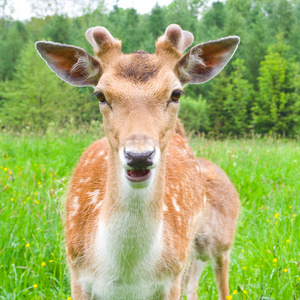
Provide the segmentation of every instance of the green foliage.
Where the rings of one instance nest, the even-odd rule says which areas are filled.
[[[275,132],[286,135],[295,135],[300,133],[300,101],[299,90],[300,84],[299,80],[300,74],[300,63],[295,61],[294,57],[288,57],[289,47],[280,40],[277,44],[269,47],[268,52],[259,70],[260,74],[258,79],[259,83],[259,92],[253,109],[254,113],[255,127],[257,127],[259,132],[266,133],[271,132]]]
[[[78,46],[86,49],[92,54],[92,48],[85,38],[84,32],[90,27],[99,25],[104,26],[116,37],[122,40],[123,53],[129,53],[140,49],[151,53],[155,53],[155,41],[170,23],[178,23],[183,29],[192,31],[195,38],[195,44],[230,35],[240,35],[241,43],[233,58],[237,63],[229,63],[217,78],[203,85],[190,85],[185,89],[189,97],[186,105],[183,99],[180,115],[184,115],[184,121],[188,130],[210,132],[215,135],[222,134],[242,135],[251,131],[257,133],[267,134],[271,132],[293,136],[299,134],[299,89],[300,35],[300,2],[296,0],[234,0],[220,1],[196,0],[174,0],[169,6],[161,7],[157,3],[149,14],[139,15],[135,9],[123,9],[118,6],[118,0],[111,12],[107,8],[104,0],[98,1],[96,6],[92,0],[76,3],[77,7],[81,7],[82,15],[77,17],[69,17],[64,14],[63,4],[50,0],[46,0],[46,6],[35,4],[35,16],[41,16],[50,11],[52,16],[36,17],[24,22],[14,21],[4,13],[0,25],[0,110],[1,126],[21,126],[28,124],[46,128],[49,121],[65,124],[70,117],[79,123],[86,122],[99,118],[98,110],[89,98],[91,88],[76,90],[56,81],[56,77],[47,70],[44,63],[34,54],[33,47],[31,55],[25,53],[28,49],[27,43],[33,45],[36,40],[49,40]],[[200,115],[201,120],[196,122],[195,117],[187,117],[190,107],[202,104],[205,98],[207,102],[206,107],[208,122]],[[282,45],[290,45],[283,52]]]
[[[150,31],[155,38],[157,38],[163,34],[165,32],[164,31],[168,25],[166,22],[166,15],[167,11],[166,9],[161,7],[157,4],[156,4],[151,11],[150,15],[149,16],[149,22],[148,27],[150,30]]]
[[[3,28],[0,27],[0,43],[0,78],[3,82],[7,79],[11,79],[13,75],[17,58],[20,54],[20,50],[26,42],[28,38],[28,34],[24,25],[24,24],[19,21],[14,22],[8,22],[4,24]]]
[[[70,27],[70,20],[67,18],[61,15],[53,15],[55,16],[47,17],[46,19],[46,23],[44,29],[44,34],[47,39],[61,43],[63,43],[68,44],[71,36]]]
[[[19,128],[26,126],[34,128],[40,128],[45,130],[50,122],[57,124],[64,124],[73,118],[79,122],[90,121],[91,117],[86,115],[91,110],[91,102],[86,100],[87,96],[81,93],[80,89],[74,87],[67,84],[58,78],[54,73],[50,72],[47,66],[37,53],[32,43],[28,43],[21,52],[21,56],[17,64],[16,71],[12,80],[4,83],[2,83],[3,87],[0,92],[1,102],[0,121],[2,125]],[[96,100],[91,111],[97,111]]]
[[[224,72],[214,79],[212,86],[213,91],[210,98],[210,108],[209,113],[213,126],[213,130],[218,134],[230,134],[241,135],[249,131],[250,118],[249,107],[253,92],[252,90],[252,86],[245,77],[245,73],[246,69],[243,60],[237,59],[232,63],[233,71],[228,75]]]
[[[189,131],[197,131],[201,132],[209,130],[209,124],[210,126],[208,114],[209,109],[206,99],[205,101],[200,94],[197,101],[190,97],[182,97],[181,104],[179,113],[179,117],[183,122],[185,124],[185,128]]]

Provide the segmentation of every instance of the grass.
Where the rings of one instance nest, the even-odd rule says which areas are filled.
[[[77,131],[71,128],[59,132],[53,129],[43,135],[24,133],[17,134],[2,133],[0,137],[0,299],[67,299],[71,297],[68,271],[65,259],[63,241],[63,201],[66,185],[74,167],[84,149],[102,134],[95,126]],[[234,183],[240,195],[242,207],[234,245],[231,254],[230,279],[230,296],[234,299],[300,299],[300,181],[300,142],[268,138],[260,139],[213,141],[200,137],[191,139],[192,148],[197,156],[208,158],[223,168]],[[217,299],[217,291],[211,266],[208,266],[203,273],[200,284],[199,299]]]

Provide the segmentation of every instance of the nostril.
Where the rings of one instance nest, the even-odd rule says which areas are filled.
[[[153,165],[153,160],[155,153],[155,149],[152,151],[143,152],[139,153],[136,152],[126,151],[126,149],[124,149],[124,155],[128,166],[129,166],[136,169],[143,169],[152,165]]]

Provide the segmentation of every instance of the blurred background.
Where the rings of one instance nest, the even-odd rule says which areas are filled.
[[[185,30],[191,31],[195,37],[195,44],[231,35],[241,36],[241,44],[230,62],[223,71],[210,82],[200,85],[190,85],[185,88],[186,96],[182,97],[179,115],[189,133],[188,139],[195,155],[213,161],[227,173],[239,193],[242,207],[231,255],[230,274],[230,294],[225,298],[236,300],[262,299],[269,300],[300,300],[300,195],[299,191],[300,173],[300,77],[300,0],[240,0],[214,1],[210,0],[110,1],[88,0],[0,0],[0,251],[0,300],[45,299],[72,300],[64,247],[64,212],[63,205],[70,176],[84,149],[98,138],[104,136],[97,99],[91,96],[93,89],[72,87],[53,74],[36,52],[34,43],[40,39],[79,46],[92,53],[92,48],[85,38],[85,31],[92,26],[102,25],[123,42],[123,52],[127,53],[141,49],[150,52],[155,52],[155,41],[171,23],[177,23]],[[203,272],[198,293],[199,299],[213,300],[218,298],[213,271],[210,264]]]
[[[93,88],[77,88],[69,86],[51,73],[34,48],[34,43],[39,40],[46,40],[79,46],[92,53],[92,48],[85,38],[85,31],[90,27],[99,25],[104,26],[116,37],[122,40],[124,54],[140,49],[151,53],[155,51],[155,41],[170,23],[177,23],[185,30],[191,31],[195,37],[194,44],[231,35],[241,36],[241,44],[229,65],[211,82],[198,86],[189,85],[186,89],[186,95],[181,102],[181,109],[179,115],[188,131],[205,133],[213,136],[228,135],[241,136],[252,134],[275,134],[292,137],[300,134],[299,62],[300,58],[300,0],[229,0],[225,1],[197,0],[167,0],[159,2],[143,1],[114,1],[38,0],[16,1],[1,0],[0,15],[0,129],[19,130],[26,127],[32,130],[47,130],[50,124],[55,127],[63,127],[71,123],[76,127],[101,119],[96,99],[92,97]]]

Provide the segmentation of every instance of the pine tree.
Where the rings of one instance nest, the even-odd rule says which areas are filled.
[[[16,67],[16,72],[12,80],[4,83],[0,93],[1,102],[0,119],[1,125],[18,128],[27,125],[34,128],[46,129],[49,122],[53,122],[57,125],[67,123],[71,118],[79,122],[90,121],[92,117],[98,115],[97,104],[92,105],[90,101],[86,100],[86,95],[81,95],[80,89],[69,85],[61,80],[53,73],[49,72],[49,69],[43,60],[38,55],[32,43],[27,43],[21,53],[21,55]],[[88,119],[85,119],[89,113]]]
[[[299,62],[296,62],[294,57],[289,57],[289,46],[283,42],[283,35],[279,35],[277,44],[273,45],[268,48],[268,53],[262,62],[259,71],[259,92],[253,109],[255,128],[255,132],[268,133],[275,132],[284,135],[293,136],[300,132],[300,98],[299,94],[300,80],[300,67]]]

